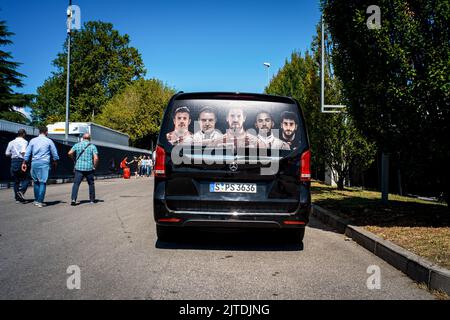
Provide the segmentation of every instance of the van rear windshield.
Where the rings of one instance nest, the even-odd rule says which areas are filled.
[[[303,124],[297,104],[266,101],[236,100],[204,99],[190,99],[188,100],[175,100],[168,109],[161,130],[160,141],[170,146],[180,145],[190,145],[215,148],[219,147],[256,148],[276,149],[283,153],[298,149],[305,141]]]

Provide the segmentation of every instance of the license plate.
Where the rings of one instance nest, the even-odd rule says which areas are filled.
[[[210,189],[209,187],[210,192],[235,193],[257,193],[257,186],[256,184],[248,183],[225,183],[219,182],[221,183],[210,183]]]

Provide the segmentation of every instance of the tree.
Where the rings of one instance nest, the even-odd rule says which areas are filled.
[[[306,52],[303,58],[300,53],[294,52],[291,57],[273,79],[265,91],[269,93],[289,96],[298,100],[304,112],[308,129],[311,144],[313,172],[328,166],[336,174],[335,179],[340,190],[344,189],[344,181],[347,177],[351,167],[357,165],[360,170],[365,170],[374,161],[375,151],[375,145],[369,142],[353,124],[351,117],[345,114],[323,114],[320,110],[320,79],[319,75],[320,57],[319,47],[320,29],[317,27],[317,34],[312,43],[312,55]],[[331,63],[326,63],[325,73],[326,95],[326,103],[331,104],[339,104],[346,100],[342,95],[342,82],[332,74]],[[327,52],[325,61],[330,62],[329,55]]]
[[[403,181],[424,191],[444,192],[448,202],[449,186],[449,169],[448,164],[450,157],[449,139],[450,107],[450,33],[449,28],[450,0],[430,1],[381,0],[376,3],[381,8],[381,29],[369,29],[366,24],[368,17],[365,10],[373,2],[357,0],[322,0],[324,16],[332,37],[334,46],[333,61],[336,73],[343,82],[344,95],[349,99],[347,105],[356,125],[380,147],[383,152],[396,154],[405,177]]]
[[[344,190],[344,181],[348,177],[351,167],[356,165],[361,170],[366,170],[374,160],[376,149],[374,144],[367,141],[367,140],[353,124],[351,118],[344,113],[328,115],[327,124],[324,133],[324,137],[322,149],[324,161],[332,170],[331,171],[337,184],[338,190]]]
[[[97,21],[91,21],[84,24],[84,28],[79,31],[73,31],[71,46],[70,93],[70,121],[91,121],[96,115],[100,114],[104,105],[114,96],[134,80],[139,79],[146,73],[141,56],[137,49],[130,46],[130,40],[128,34],[122,35],[113,28],[113,24]],[[67,72],[67,40],[62,51],[53,62],[57,70],[39,89],[33,112],[35,118],[44,122],[61,121],[65,119],[66,79]]]
[[[316,172],[325,165],[323,156],[321,156],[322,152],[319,150],[322,145],[322,141],[320,127],[320,96],[320,80],[318,76],[318,67],[313,57],[308,51],[303,56],[298,51],[291,54],[290,60],[286,59],[285,64],[272,79],[269,85],[265,90],[266,93],[287,96],[291,97],[297,100],[303,109],[306,120],[308,126],[312,152],[312,160],[313,172]]]
[[[134,146],[140,147],[148,149],[151,140],[154,140],[159,132],[164,110],[175,91],[162,83],[161,81],[154,79],[148,80],[140,79],[127,86],[121,93],[116,95],[105,106],[101,115],[97,118],[97,122],[104,125],[128,134],[130,136],[131,142]]]
[[[20,63],[11,61],[12,55],[8,52],[0,50],[0,118],[16,122],[26,123],[27,119],[20,113],[15,111],[13,107],[23,107],[29,104],[33,96],[31,95],[18,93],[14,92],[14,87],[19,88],[24,87],[21,78],[26,76],[16,71]],[[12,42],[9,38],[15,33],[9,32],[5,21],[0,21],[0,47],[12,44]]]

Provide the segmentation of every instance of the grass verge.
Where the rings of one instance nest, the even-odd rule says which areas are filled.
[[[356,188],[347,188],[341,192],[335,188],[313,181],[312,186],[312,199],[313,203],[330,210],[350,221],[353,225],[360,226],[371,232],[437,264],[450,270],[450,211],[447,205],[413,198],[389,194],[389,204],[383,205],[380,200],[381,196],[380,192],[363,190]]]

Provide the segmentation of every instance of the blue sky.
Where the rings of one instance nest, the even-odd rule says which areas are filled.
[[[111,22],[120,33],[128,33],[131,39],[131,45],[137,48],[141,54],[147,70],[146,78],[157,78],[178,90],[187,91],[223,91],[262,92],[267,82],[267,72],[262,62],[271,62],[270,73],[271,77],[282,66],[293,50],[305,51],[309,47],[320,17],[319,0],[263,0],[259,1],[241,0],[180,1],[160,0],[137,1],[99,0],[73,0],[73,4],[79,5],[81,9],[82,21],[95,20]],[[62,49],[66,34],[66,19],[65,12],[69,1],[56,1],[2,0],[0,4],[0,20],[6,20],[9,30],[15,33],[12,39],[15,44],[1,49],[11,52],[15,61],[22,63],[18,71],[28,76],[23,81],[25,85],[19,92],[32,93],[49,77],[54,69],[51,62]]]

